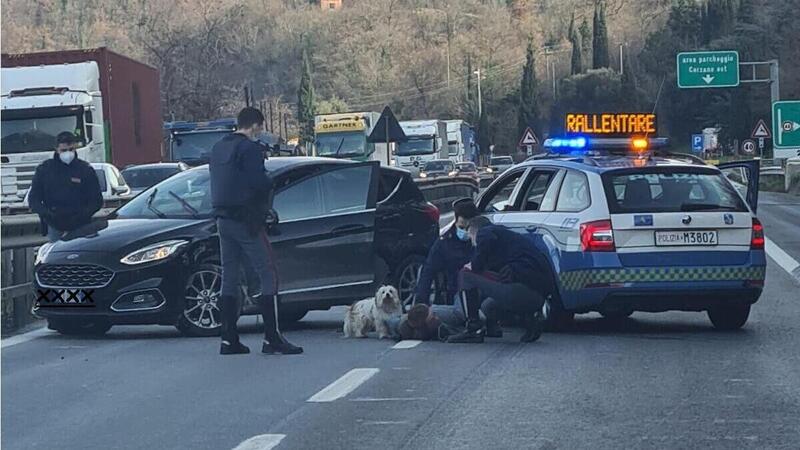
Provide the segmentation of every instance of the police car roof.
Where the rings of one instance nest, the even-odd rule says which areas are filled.
[[[692,155],[676,154],[652,154],[641,156],[633,154],[597,153],[598,154],[575,155],[560,155],[556,154],[540,155],[530,158],[520,164],[526,166],[551,165],[568,168],[599,173],[603,173],[611,170],[631,168],[678,167],[701,167],[714,168],[706,164],[703,160]]]

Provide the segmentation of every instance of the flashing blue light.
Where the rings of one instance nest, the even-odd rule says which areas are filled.
[[[545,143],[545,147],[549,148],[555,151],[576,151],[583,150],[587,147],[588,141],[586,137],[575,137],[571,138],[556,138],[548,139]]]

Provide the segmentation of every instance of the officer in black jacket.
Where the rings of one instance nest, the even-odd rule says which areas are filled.
[[[30,209],[40,216],[44,233],[51,243],[59,240],[64,234],[90,222],[93,215],[102,207],[103,201],[98,178],[90,164],[77,158],[76,149],[78,142],[74,133],[66,131],[58,134],[56,139],[57,145],[53,158],[45,161],[37,167],[31,186],[28,198]]]
[[[270,209],[273,183],[264,167],[263,147],[255,142],[263,130],[264,115],[257,109],[247,106],[237,116],[237,131],[223,138],[213,147],[209,166],[211,194],[220,240],[222,267],[222,284],[219,302],[222,321],[220,354],[236,354],[249,353],[249,349],[240,343],[236,325],[239,315],[239,295],[243,264],[250,264],[260,280],[261,288],[256,301],[260,306],[265,325],[265,332],[262,353],[300,354],[304,350],[289,343],[281,334],[278,325],[278,312],[280,305],[278,294],[278,281],[271,247],[266,234],[265,225]]]

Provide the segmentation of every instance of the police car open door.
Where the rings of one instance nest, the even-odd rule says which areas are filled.
[[[374,294],[374,247],[375,217],[379,170],[379,162],[332,164],[290,183],[276,192],[272,206],[278,214],[278,224],[271,227],[269,235],[276,257],[276,267],[279,277],[279,292],[291,301],[293,297],[308,301],[366,297]]]
[[[718,166],[731,183],[742,195],[746,200],[752,211],[755,213],[757,209],[760,168],[760,162],[756,160],[749,160],[747,161],[739,161],[719,164]]]

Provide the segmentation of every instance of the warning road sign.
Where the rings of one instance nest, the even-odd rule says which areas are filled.
[[[751,137],[754,138],[771,138],[771,133],[764,120],[760,119],[757,123],[752,132]]]
[[[521,148],[528,146],[538,145],[538,140],[534,133],[530,127],[528,127],[523,134],[522,138],[518,145]]]

